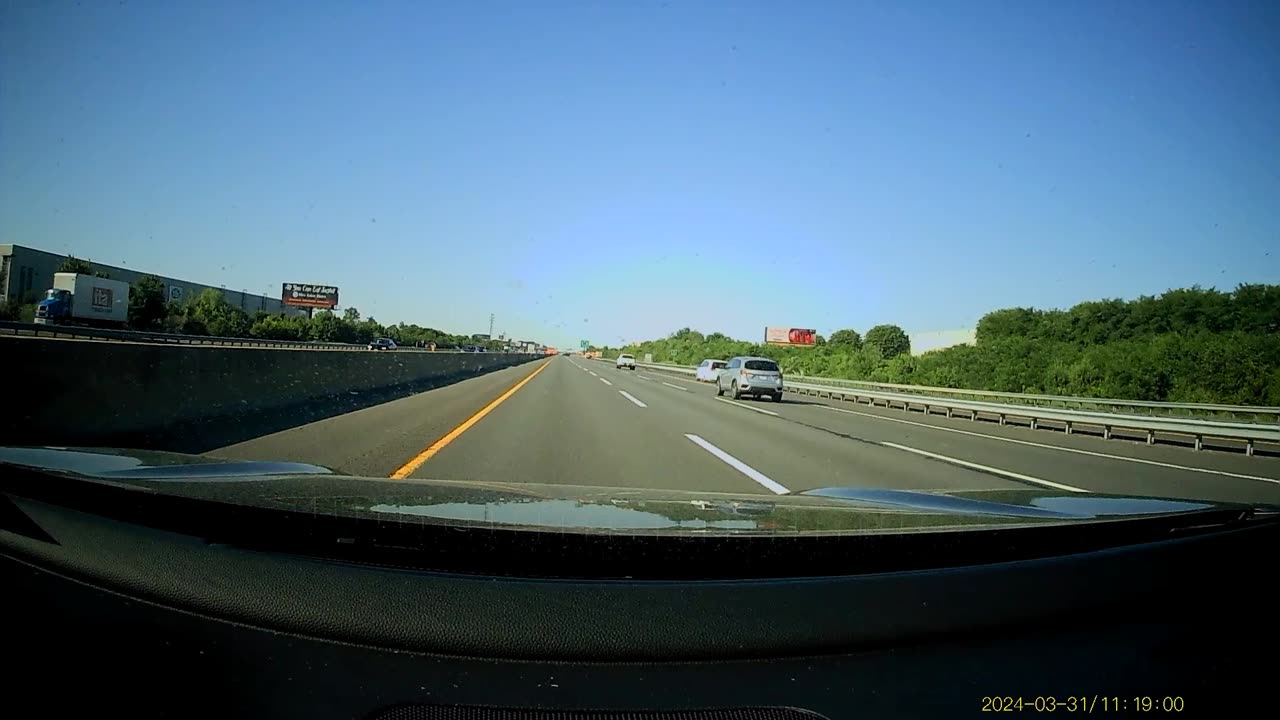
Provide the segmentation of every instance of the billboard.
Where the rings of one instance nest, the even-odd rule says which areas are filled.
[[[765,343],[769,344],[799,346],[814,346],[818,343],[816,330],[810,329],[779,327],[765,327]]]
[[[332,309],[338,306],[338,288],[333,286],[314,284],[292,283],[284,283],[282,287],[282,301],[284,305],[298,307]]]

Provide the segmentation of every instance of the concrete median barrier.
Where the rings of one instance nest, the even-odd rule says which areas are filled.
[[[199,452],[360,408],[544,357],[528,355],[476,353],[429,353],[352,351],[308,352],[283,349],[187,347],[33,339],[0,339],[0,354],[10,371],[10,402],[0,421],[0,435],[4,444],[111,446]]]

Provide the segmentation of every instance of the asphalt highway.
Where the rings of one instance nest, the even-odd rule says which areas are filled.
[[[713,386],[664,373],[615,369],[611,363],[561,356],[500,370],[459,383],[210,451],[209,456],[309,462],[353,475],[672,489],[765,495],[839,486],[927,490],[995,489],[1037,487],[1060,491],[1280,503],[1280,458],[1194,450],[994,425],[789,394],[782,401],[716,398]]]

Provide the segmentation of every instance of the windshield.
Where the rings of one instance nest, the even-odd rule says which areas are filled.
[[[510,524],[532,512],[549,527],[628,525],[660,506],[662,528],[797,533],[916,526],[893,513],[995,518],[987,505],[936,503],[938,497],[985,493],[1017,517],[1109,499],[1261,504],[1280,502],[1280,50],[1274,3],[773,3],[667,2],[526,3],[4,3],[0,9],[0,354],[19,393],[0,419],[0,445],[171,453],[220,462],[300,463],[371,482],[362,507],[412,507],[397,488],[422,481],[461,486],[450,508],[402,513]],[[248,503],[278,496],[280,484],[240,482],[221,496]],[[853,506],[882,510],[878,521],[832,519]],[[748,517],[756,503],[782,503],[785,519]],[[1101,515],[1075,511],[1050,516],[1065,523]]]

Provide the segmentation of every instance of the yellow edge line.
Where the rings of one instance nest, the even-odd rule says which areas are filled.
[[[390,479],[405,479],[428,460],[510,397],[550,364],[548,359],[534,371],[466,420],[447,434],[432,444],[411,460],[390,475]]]

